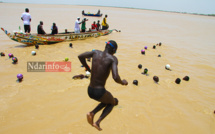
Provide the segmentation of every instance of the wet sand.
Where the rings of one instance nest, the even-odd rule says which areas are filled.
[[[77,17],[85,18],[80,14],[83,9],[87,12],[96,12],[99,8],[103,14],[108,14],[107,21],[111,29],[117,29],[123,31],[120,33],[114,32],[107,36],[83,40],[73,41],[73,48],[68,47],[70,42],[65,42],[52,45],[45,45],[36,50],[34,46],[28,46],[12,41],[1,30],[0,35],[0,51],[5,53],[6,57],[0,57],[0,133],[3,134],[31,133],[36,134],[72,134],[87,133],[91,134],[100,133],[100,132],[87,123],[86,114],[95,107],[98,103],[87,96],[87,89],[90,79],[76,80],[71,79],[74,75],[83,74],[85,73],[77,57],[80,53],[94,49],[103,50],[105,46],[105,42],[109,40],[115,40],[118,44],[118,50],[116,54],[119,61],[119,73],[121,77],[129,82],[129,86],[123,86],[116,84],[110,75],[106,85],[106,89],[119,99],[119,105],[115,107],[109,116],[101,123],[102,133],[111,134],[134,134],[138,133],[149,134],[211,134],[215,133],[215,87],[215,40],[214,36],[215,32],[215,17],[201,16],[175,13],[119,8],[78,6],[64,5],[11,4],[0,3],[0,26],[11,32],[21,26],[23,31],[23,25],[20,17],[26,7],[30,8],[30,13],[32,17],[31,28],[32,26],[32,33],[36,33],[37,26],[41,20],[44,22],[44,28],[47,33],[51,32],[50,28],[54,21],[58,27],[60,32],[63,32],[66,28],[70,31],[74,30],[74,24]],[[73,65],[71,73],[27,72],[27,61],[61,61],[68,56]],[[12,53],[19,59],[18,64],[14,65],[7,55],[8,53]],[[180,84],[175,84],[175,78],[182,78],[187,75],[191,77],[188,82],[182,80]],[[86,17],[90,20],[86,23],[88,29],[93,22],[103,18]],[[19,83],[16,82],[16,75],[21,72],[24,76],[23,82]],[[140,54],[145,45],[149,47],[145,55]],[[154,83],[153,78],[154,74],[159,77],[159,84]],[[148,76],[141,74],[144,68],[148,68]],[[170,64],[172,71],[165,70],[165,64]],[[158,42],[162,42],[162,46],[152,49]],[[136,78],[139,82],[138,86],[131,84]],[[37,51],[37,56],[31,56],[31,51]],[[138,64],[143,64],[143,69],[138,69]],[[95,121],[101,113],[99,112],[95,117]],[[157,57],[160,53],[161,57]]]

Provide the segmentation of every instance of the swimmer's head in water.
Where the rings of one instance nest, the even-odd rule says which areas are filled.
[[[188,81],[189,81],[190,77],[189,79],[189,76],[185,76],[183,79],[183,80]]]
[[[3,52],[2,51],[0,55],[2,56],[5,56],[5,53]]]
[[[138,66],[139,69],[142,69],[142,65],[140,63]]]
[[[181,80],[180,78],[177,78],[175,81],[176,84],[180,84]]]
[[[106,42],[106,49],[108,49],[108,51],[111,55],[112,54],[116,53],[118,47],[116,42],[112,40],[108,40],[110,41]]]
[[[155,76],[154,75],[153,79],[157,84],[159,81],[159,77]]]
[[[138,85],[138,80],[134,80],[133,83],[134,85]]]

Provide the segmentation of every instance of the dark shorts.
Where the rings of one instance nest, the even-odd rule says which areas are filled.
[[[102,26],[102,30],[107,30],[109,28],[106,26]]]
[[[88,89],[88,93],[89,97],[93,99],[98,101],[101,97],[105,94],[106,90],[105,88],[96,88],[96,89],[89,86]]]
[[[27,31],[29,34],[31,30],[30,25],[24,25],[25,34]]]
[[[81,32],[86,32],[86,30],[84,29],[82,29]]]

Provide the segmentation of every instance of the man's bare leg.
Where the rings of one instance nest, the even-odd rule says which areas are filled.
[[[112,110],[114,106],[115,105],[110,104],[109,103],[103,111],[101,115],[98,120],[94,123],[93,122],[93,126],[99,130],[99,131],[103,130],[100,128],[100,123]]]
[[[87,119],[88,123],[92,125],[93,127],[93,122],[94,116],[95,114],[106,106],[106,104],[102,103],[100,103],[95,109],[87,114]]]

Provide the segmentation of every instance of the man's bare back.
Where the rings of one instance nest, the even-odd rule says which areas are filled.
[[[91,77],[90,86],[96,88],[105,87],[105,84],[108,77],[109,76],[112,65],[112,63],[117,62],[117,58],[115,56],[111,55],[108,53],[103,52],[98,50],[94,50],[96,51],[93,51],[92,64]]]
[[[95,109],[87,114],[87,119],[89,124],[90,124],[99,130],[103,130],[100,127],[100,123],[112,110],[114,106],[118,104],[118,99],[113,97],[111,93],[105,89],[105,87],[106,81],[109,75],[111,70],[112,70],[112,75],[114,80],[118,83],[123,85],[127,85],[129,83],[125,80],[121,80],[121,79],[118,73],[118,69],[117,64],[118,66],[118,61],[116,57],[112,55],[117,51],[117,46],[116,42],[111,40],[112,41],[107,42],[106,45],[105,49],[103,52],[98,50],[93,51],[84,53],[79,55],[78,57],[83,66],[89,71],[91,72],[91,80],[88,89],[88,93],[89,97],[97,101],[101,102]],[[98,120],[94,123],[93,120],[95,114],[99,111],[104,108],[105,106],[105,108],[102,114]],[[89,67],[86,62],[86,58],[89,58],[92,57],[92,71]]]

